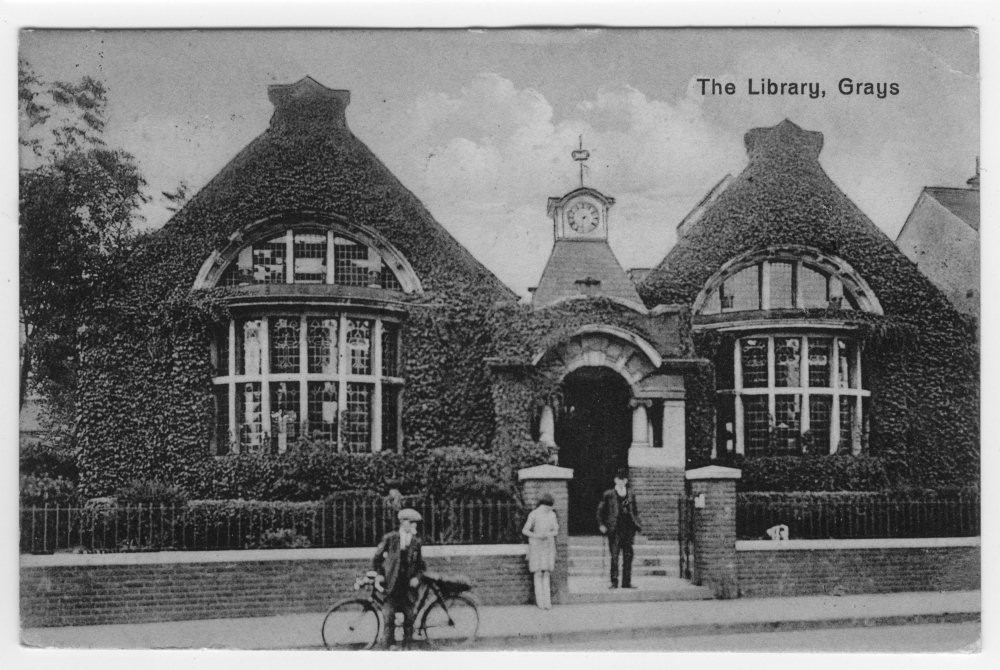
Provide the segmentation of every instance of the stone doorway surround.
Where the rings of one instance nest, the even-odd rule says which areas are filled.
[[[562,342],[535,356],[532,363],[538,373],[548,380],[554,390],[568,374],[581,367],[606,367],[620,374],[632,390],[632,438],[628,454],[630,474],[644,517],[644,534],[653,539],[673,539],[676,534],[676,498],[683,492],[686,451],[685,388],[683,375],[662,372],[664,360],[654,347],[642,338],[621,328],[605,325],[592,325],[581,328]],[[539,423],[539,441],[556,446],[555,423],[558,397],[554,394],[542,408]],[[651,411],[662,413],[659,421],[652,421]],[[654,427],[658,424],[658,435],[654,434]]]

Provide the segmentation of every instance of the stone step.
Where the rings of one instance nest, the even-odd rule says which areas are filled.
[[[670,557],[640,557],[636,556],[633,560],[633,567],[659,567],[676,565],[679,561],[676,556]],[[570,569],[575,567],[582,568],[600,566],[609,562],[610,558],[603,559],[599,557],[579,557],[571,555],[568,562]]]
[[[660,568],[634,568],[632,572],[634,577],[675,577],[678,573],[678,569]],[[608,572],[607,566],[603,570],[599,568],[591,570],[589,569],[575,569],[571,568],[568,572],[568,576],[575,577],[600,578],[607,582]]]
[[[711,589],[693,585],[686,580],[674,577],[658,577],[633,575],[633,583],[638,589],[609,589],[607,577],[594,577],[570,576],[568,602],[573,603],[669,601],[713,599]]]
[[[635,546],[633,549],[633,555],[637,558],[663,558],[676,557],[678,554],[677,545],[669,546],[652,548]],[[586,558],[595,557],[599,559],[603,555],[608,555],[608,547],[575,548],[571,547],[568,550],[568,556],[575,558]]]

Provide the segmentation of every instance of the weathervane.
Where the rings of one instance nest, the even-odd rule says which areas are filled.
[[[588,150],[583,149],[582,142],[582,134],[579,137],[579,148],[571,153],[572,159],[580,163],[580,186],[583,187],[584,183],[584,176],[585,162],[589,159],[590,155]]]

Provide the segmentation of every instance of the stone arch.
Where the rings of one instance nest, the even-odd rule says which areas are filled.
[[[640,381],[657,370],[662,363],[662,358],[652,345],[634,334],[614,326],[590,325],[582,328],[555,346],[535,356],[533,363],[540,373],[557,383],[574,370],[585,366],[606,367],[619,373],[634,391]]]

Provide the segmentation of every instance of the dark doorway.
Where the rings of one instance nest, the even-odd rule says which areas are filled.
[[[621,376],[607,367],[582,367],[567,375],[562,384],[563,401],[555,424],[555,440],[559,448],[559,465],[575,470],[569,485],[568,532],[574,535],[597,534],[596,510],[602,493],[612,485],[613,474],[617,468],[627,466],[628,449],[631,442],[631,410],[628,405],[632,394],[629,386]]]

